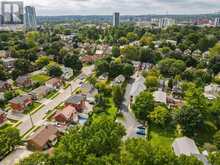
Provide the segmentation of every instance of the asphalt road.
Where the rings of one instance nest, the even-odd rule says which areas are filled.
[[[129,108],[129,94],[131,90],[132,84],[134,81],[135,80],[130,80],[130,81],[127,86],[126,89],[125,95],[124,96],[124,100],[121,107],[121,111],[124,117],[124,121],[123,119],[122,123],[126,129],[126,137],[125,135],[124,139],[135,137],[139,137],[140,136],[136,134],[136,129],[139,124],[140,126],[140,124],[136,119],[134,115]]]
[[[70,86],[66,89],[62,89],[60,93],[57,97],[52,100],[47,104],[30,117],[28,114],[22,121],[24,121],[17,127],[20,131],[20,134],[23,135],[32,128],[32,124],[31,119],[31,117],[34,124],[35,125],[39,126],[45,123],[44,122],[44,117],[48,111],[48,110],[52,110],[61,103],[68,99],[71,95],[72,91],[73,91],[77,88],[78,88],[81,81],[81,80],[77,78],[72,81]],[[90,66],[88,67],[84,67],[82,70],[82,74],[88,76],[92,74],[92,69],[93,71],[94,66]]]

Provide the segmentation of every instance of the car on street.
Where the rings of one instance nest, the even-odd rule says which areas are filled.
[[[137,126],[136,130],[136,134],[145,136],[146,134],[146,132],[145,127],[140,125],[141,126]]]

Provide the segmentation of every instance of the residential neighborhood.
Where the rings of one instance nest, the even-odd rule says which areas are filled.
[[[37,16],[35,6],[27,6],[21,1],[7,1],[1,3],[2,10],[0,14],[0,165],[162,165],[220,165],[220,28],[220,15],[216,14],[186,15],[142,15],[124,15],[114,11],[113,15],[57,16]],[[78,1],[69,8],[76,6],[83,7],[86,15],[88,1]],[[105,1],[95,4],[91,1],[92,6],[97,6],[93,12],[98,12],[99,5],[106,3],[108,9],[113,0]],[[65,5],[73,3],[67,0],[57,3],[59,13]],[[136,8],[138,13],[139,2],[132,2],[128,0],[126,7],[132,6]],[[49,2],[45,0],[44,8],[44,12],[48,10]],[[175,2],[162,2],[169,6]],[[118,9],[121,9],[119,2],[113,2],[118,5]],[[205,17],[203,21],[199,21],[200,17]],[[8,5],[9,12],[4,11]],[[143,2],[142,6],[150,2]],[[157,1],[156,5],[162,3]],[[129,12],[125,8],[124,12]],[[18,11],[14,12],[17,7]]]

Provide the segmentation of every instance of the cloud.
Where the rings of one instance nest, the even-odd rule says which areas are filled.
[[[39,15],[86,15],[94,14],[101,15],[107,14],[107,15],[111,14],[115,11],[119,11],[122,14],[132,14],[136,15],[143,14],[164,14],[168,12],[171,14],[186,14],[203,13],[207,13],[214,12],[220,9],[220,0],[24,0],[25,5],[32,5],[36,7],[37,13]]]

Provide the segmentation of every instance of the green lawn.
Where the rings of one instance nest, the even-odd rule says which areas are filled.
[[[32,81],[36,82],[37,83],[43,84],[44,83],[50,79],[50,76],[43,74],[37,74],[39,75],[34,75],[31,77]]]
[[[59,93],[60,92],[57,92],[56,90],[51,92],[44,98],[51,99],[52,99],[56,97]]]
[[[8,128],[12,126],[12,124],[7,123],[5,124],[4,125],[0,127],[0,131],[1,130]]]
[[[41,106],[41,103],[35,102],[31,105],[30,105],[27,107],[26,108],[24,112],[24,114],[29,114],[30,113],[38,107]]]
[[[95,114],[93,114],[92,119],[94,120],[102,118],[104,116],[106,116],[114,120],[115,118],[116,120],[117,114],[117,110],[118,112],[117,106],[116,108],[114,102],[113,104],[113,100],[112,98],[108,98],[108,106],[107,110],[101,113]]]
[[[156,145],[166,149],[169,150],[173,149],[171,147],[171,146],[175,138],[175,131],[173,130],[167,130],[155,127],[151,127],[149,131],[150,138],[149,142],[150,141],[152,145]]]

